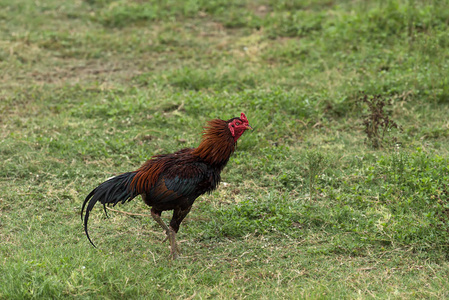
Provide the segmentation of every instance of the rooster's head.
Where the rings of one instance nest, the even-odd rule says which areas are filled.
[[[231,119],[227,121],[228,127],[231,133],[234,138],[235,143],[241,135],[248,129],[252,129],[252,128],[249,124],[247,119],[244,113],[241,113],[241,114],[240,118],[236,117]]]

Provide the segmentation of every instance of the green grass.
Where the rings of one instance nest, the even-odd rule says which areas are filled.
[[[142,298],[149,299],[260,298],[265,299],[442,298],[449,297],[447,276],[449,272],[449,128],[447,117],[449,94],[449,13],[447,1],[331,1],[327,0],[265,1],[121,1],[99,0],[73,1],[0,1],[0,299],[63,298]],[[107,220],[99,206],[93,212],[89,230],[99,249],[92,248],[85,236],[79,214],[83,199],[95,186],[114,174],[134,170],[150,156],[198,145],[203,124],[211,118],[229,119],[244,111],[255,130],[244,135],[222,176],[224,182],[216,192],[199,198],[178,233],[183,255],[176,261],[168,260],[169,246],[160,242],[165,236],[152,218],[111,212]],[[389,133],[382,149],[372,149],[367,141],[362,122],[367,109],[360,102],[361,92],[391,100],[391,117],[403,130]],[[117,209],[144,214],[150,211],[139,199]]]

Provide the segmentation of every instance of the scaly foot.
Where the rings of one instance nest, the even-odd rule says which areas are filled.
[[[180,252],[179,248],[176,242],[176,233],[171,227],[169,230],[168,236],[170,243],[171,248],[170,255],[173,260],[176,260],[178,257],[178,255]]]

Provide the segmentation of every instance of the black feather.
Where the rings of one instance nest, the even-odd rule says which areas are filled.
[[[83,221],[83,215],[85,207],[86,209],[84,220],[84,229],[88,239],[93,246],[96,247],[90,238],[88,231],[87,225],[90,212],[98,201],[102,204],[107,217],[106,204],[112,204],[114,207],[118,202],[124,203],[131,200],[139,194],[131,188],[130,184],[136,173],[132,172],[128,172],[117,176],[110,179],[102,183],[98,187],[91,191],[84,201],[81,212],[81,218]]]

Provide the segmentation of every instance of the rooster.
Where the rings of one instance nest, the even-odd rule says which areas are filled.
[[[98,201],[102,204],[106,214],[106,205],[115,205],[120,202],[124,203],[131,200],[140,194],[145,204],[151,207],[151,216],[160,225],[167,235],[164,241],[169,240],[170,244],[170,256],[174,259],[178,258],[179,249],[176,242],[176,235],[183,220],[189,212],[195,200],[201,195],[212,191],[217,188],[220,181],[220,174],[234,151],[238,138],[248,129],[252,129],[244,113],[241,114],[240,118],[236,117],[226,121],[219,119],[210,120],[204,130],[200,145],[196,148],[186,148],[170,154],[156,155],[152,157],[147,161],[136,171],[124,173],[109,179],[102,183],[88,194],[84,201],[81,211],[82,221],[85,208],[84,223],[84,230],[89,241],[96,248],[88,233],[88,223],[89,215],[94,206]],[[161,218],[161,212],[173,209],[173,216],[168,227]]]

